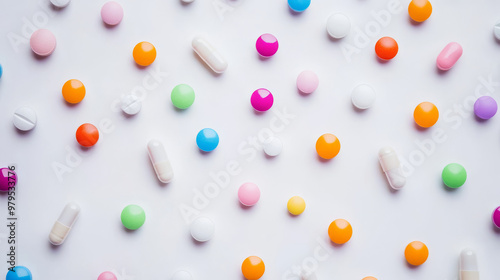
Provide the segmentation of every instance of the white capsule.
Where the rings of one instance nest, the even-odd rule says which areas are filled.
[[[269,156],[273,157],[277,156],[281,153],[283,146],[281,140],[275,137],[271,137],[264,142],[263,147],[265,153]]]
[[[171,279],[172,280],[193,280],[192,274],[187,271],[183,270],[178,270],[180,271],[175,272]]]
[[[51,231],[49,235],[49,241],[54,245],[59,245],[63,243],[70,231],[73,225],[77,219],[80,213],[80,209],[79,205],[73,202],[70,202],[65,206],[58,219],[54,224]]]
[[[59,8],[63,8],[67,6],[68,6],[71,1],[72,0],[50,0],[51,4],[56,7]]]
[[[209,241],[213,237],[215,229],[215,225],[213,221],[210,219],[206,217],[200,217],[196,219],[195,219],[191,225],[190,227],[190,231],[191,235],[196,241],[200,242],[204,242]]]
[[[406,182],[406,178],[403,173],[401,164],[395,151],[390,147],[384,147],[379,152],[379,161],[383,170],[385,173],[388,181],[390,185],[393,189],[398,190],[404,186]]]
[[[132,94],[125,96],[121,99],[121,108],[123,112],[129,115],[136,115],[141,110],[142,104],[138,97]]]
[[[216,73],[222,73],[228,68],[228,63],[208,41],[201,37],[197,35],[192,41],[192,48],[209,67]]]
[[[461,252],[460,259],[460,280],[479,280],[479,274],[476,255],[474,251],[470,249],[465,249]]]
[[[34,110],[28,107],[20,107],[15,111],[13,119],[13,123],[16,128],[22,131],[29,131],[33,129],[36,125],[37,121],[37,117],[36,114]]]
[[[151,140],[148,144],[148,151],[150,159],[153,165],[155,171],[159,180],[163,183],[168,183],[172,181],[174,175],[173,170],[167,156],[166,152],[162,143],[157,140]]]

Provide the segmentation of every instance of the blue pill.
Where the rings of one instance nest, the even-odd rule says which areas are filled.
[[[216,131],[210,128],[206,128],[204,129],[203,129],[198,133],[196,138],[196,142],[200,150],[207,152],[213,151],[218,145],[219,143],[219,137]]]
[[[302,12],[308,8],[311,2],[311,0],[288,0],[288,4],[291,9],[296,12]]]
[[[15,266],[13,269],[8,271],[6,276],[6,280],[32,280],[32,275],[29,269],[23,266]]]
[[[1,78],[3,71],[3,69],[1,65],[0,66],[0,78]]]

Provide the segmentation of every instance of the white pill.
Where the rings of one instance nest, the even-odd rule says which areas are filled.
[[[63,243],[70,231],[73,225],[77,219],[80,213],[80,209],[79,205],[73,202],[69,202],[65,207],[61,213],[58,219],[53,226],[51,231],[49,235],[49,241],[54,245],[59,245]]]
[[[496,38],[496,39],[500,40],[500,21],[499,21],[495,24],[494,29],[494,34]]]
[[[394,190],[398,190],[404,187],[406,182],[406,178],[402,170],[402,166],[396,153],[391,147],[385,147],[380,149],[378,157],[379,157],[379,162],[385,174],[390,185]]]
[[[184,3],[190,3],[194,2],[194,0],[180,0]]]
[[[213,237],[215,229],[215,225],[213,221],[210,219],[206,217],[198,217],[198,218],[194,220],[190,227],[190,231],[191,235],[196,241],[203,242],[209,241]]]
[[[137,114],[141,110],[142,104],[138,97],[132,94],[125,96],[121,99],[121,107],[122,111],[129,115],[133,115]]]
[[[67,6],[68,6],[71,1],[72,0],[50,0],[51,4],[56,7],[59,8],[63,8]]]
[[[227,61],[223,58],[213,46],[205,39],[197,35],[192,41],[192,48],[209,67],[216,73],[223,73],[227,69],[228,65]]]
[[[37,122],[37,118],[36,114],[34,110],[28,107],[20,107],[15,111],[13,119],[13,123],[16,128],[22,131],[27,131],[31,130],[35,127]]]
[[[191,274],[187,271],[183,270],[178,270],[180,271],[175,272],[171,279],[172,280],[192,280],[193,278]]]
[[[279,155],[281,153],[283,146],[281,140],[275,137],[271,137],[266,140],[263,145],[264,152],[269,156],[273,156],[272,157]]]
[[[171,182],[174,176],[173,170],[169,160],[166,153],[165,149],[162,143],[157,140],[151,140],[148,144],[148,151],[150,159],[153,165],[155,171],[159,180],[163,183],[167,183]]]
[[[353,105],[359,109],[367,109],[373,106],[374,103],[376,99],[376,94],[374,90],[371,86],[365,84],[361,84],[357,86],[352,90],[351,97]]]
[[[350,33],[351,25],[350,19],[345,15],[340,13],[335,13],[330,16],[327,21],[327,31],[331,37],[338,39],[342,38],[346,36]]]

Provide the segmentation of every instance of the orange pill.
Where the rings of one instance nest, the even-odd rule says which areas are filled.
[[[414,241],[410,243],[406,246],[405,253],[405,257],[408,263],[412,265],[417,266],[422,265],[427,260],[429,253],[427,246],[422,242],[418,241]]]
[[[338,219],[333,221],[330,225],[328,229],[328,234],[330,238],[331,241],[337,244],[343,244],[349,241],[352,236],[352,231],[353,233],[352,227],[349,222],[343,219]]]
[[[241,269],[244,277],[249,280],[256,280],[262,277],[265,271],[265,267],[264,263],[261,258],[260,258],[256,256],[250,256],[243,261]]]
[[[76,79],[71,79],[71,80],[66,81],[62,88],[62,93],[63,97],[68,103],[75,104],[80,102],[84,99],[86,92],[85,87],[82,82]]]
[[[133,56],[136,63],[141,66],[148,66],[154,62],[156,57],[156,50],[153,44],[152,44],[148,42],[140,42],[134,47],[133,52]]]
[[[377,280],[377,278],[370,276],[366,277],[361,280]]]
[[[439,117],[439,112],[437,108],[433,103],[427,102],[422,102],[415,108],[414,113],[414,119],[416,123],[420,126],[424,128],[428,128],[431,127],[438,121]]]
[[[410,18],[417,22],[422,22],[426,20],[431,16],[432,12],[432,7],[431,3],[427,0],[412,0],[409,5],[408,7],[408,11]]]
[[[316,143],[316,150],[319,156],[324,159],[331,159],[338,155],[339,152],[341,147],[340,142],[336,136],[332,134],[331,134],[326,133],[319,137]]]
[[[99,133],[97,129],[94,125],[88,123],[84,123],[86,124],[83,124],[78,128],[76,132],[76,136],[77,142],[81,145],[85,147],[90,147],[96,144],[99,138]]]
[[[397,55],[398,51],[398,45],[396,41],[393,38],[389,37],[382,37],[382,38],[378,40],[375,46],[375,51],[377,55],[380,59],[387,60],[389,60],[393,58]]]

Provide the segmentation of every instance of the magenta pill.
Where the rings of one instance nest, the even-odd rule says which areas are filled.
[[[497,103],[492,97],[488,96],[483,96],[479,98],[475,101],[474,107],[474,111],[475,115],[481,119],[486,120],[487,120],[493,117],[496,113],[498,108]]]
[[[314,72],[310,71],[302,71],[297,78],[297,86],[298,88],[302,93],[309,94],[315,91],[319,85],[319,81],[318,77]]]
[[[277,38],[273,35],[267,33],[262,35],[257,39],[256,44],[256,48],[259,54],[264,57],[270,57],[272,56],[278,51],[279,45]]]
[[[493,213],[492,218],[493,222],[496,227],[500,228],[500,206],[496,208]]]
[[[11,187],[15,187],[17,182],[17,174],[13,171],[8,168],[0,168],[0,191],[7,192],[10,186]]]
[[[440,70],[446,71],[452,68],[461,56],[462,56],[463,50],[460,44],[456,43],[457,42],[452,42],[447,45],[441,52],[438,57],[436,62],[437,66]]]
[[[260,197],[260,190],[256,184],[252,183],[245,183],[240,186],[240,187],[238,191],[238,196],[240,203],[246,206],[252,206],[256,204],[259,201]]]
[[[263,112],[268,110],[272,107],[274,100],[272,93],[268,90],[263,88],[260,88],[253,92],[252,96],[251,97],[251,103],[254,109],[258,111]]]
[[[56,47],[56,39],[53,33],[46,29],[39,29],[32,34],[30,38],[30,47],[34,53],[40,56],[47,56],[53,53]]]
[[[124,12],[122,6],[118,3],[114,1],[109,1],[102,6],[101,11],[101,15],[102,19],[105,24],[113,26],[119,24],[123,18]]]
[[[102,273],[98,276],[97,280],[117,280],[117,278],[114,273],[110,272],[111,271],[107,271]]]

